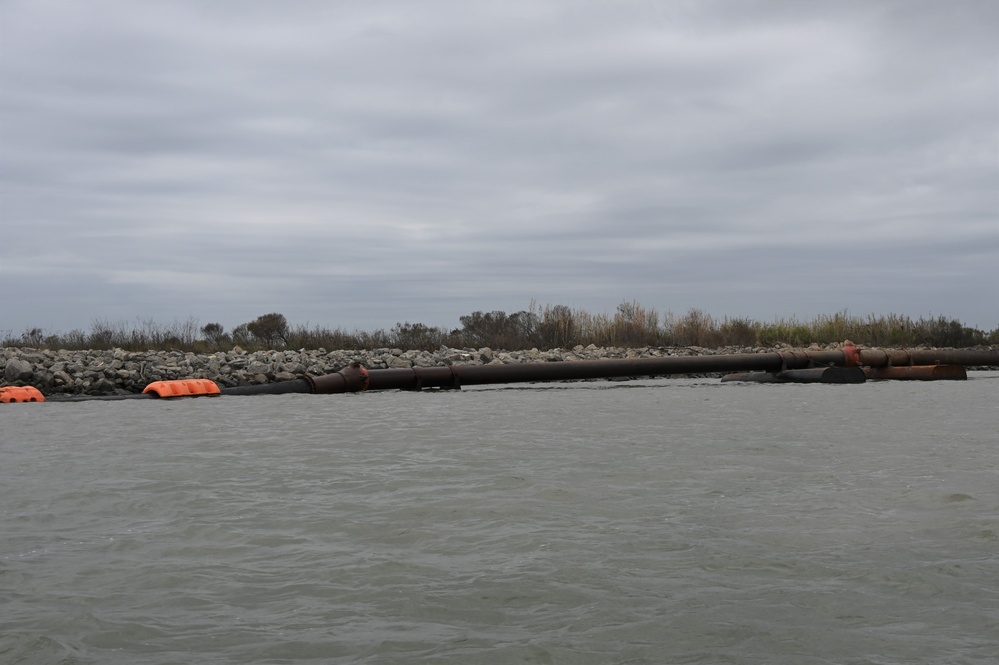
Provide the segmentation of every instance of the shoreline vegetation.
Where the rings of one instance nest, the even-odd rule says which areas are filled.
[[[407,322],[397,324],[389,330],[361,331],[289,323],[282,313],[267,313],[227,331],[218,323],[201,324],[195,318],[164,325],[151,320],[111,322],[103,319],[95,320],[88,331],[77,329],[62,334],[34,327],[19,334],[0,330],[0,347],[77,350],[174,351],[212,354],[237,347],[249,351],[296,349],[341,349],[372,350],[386,347],[429,352],[443,347],[477,349],[571,349],[577,346],[632,348],[651,347],[756,347],[829,345],[848,339],[859,345],[882,347],[965,347],[999,344],[999,328],[985,332],[944,316],[912,318],[895,314],[856,316],[845,311],[808,320],[785,319],[763,322],[747,318],[717,318],[695,308],[682,315],[645,308],[636,302],[622,302],[613,314],[595,314],[561,305],[531,305],[528,309],[511,313],[478,311],[459,317],[460,327],[452,328]]]
[[[792,319],[763,324],[746,319],[716,319],[695,309],[680,317],[643,308],[636,303],[623,303],[613,315],[595,315],[559,306],[516,312],[477,312],[461,317],[461,328],[449,329],[402,322],[388,331],[346,333],[341,329],[289,325],[283,314],[269,313],[227,332],[216,322],[201,326],[194,319],[166,326],[144,321],[137,326],[95,321],[89,332],[73,331],[64,335],[48,335],[38,329],[0,337],[0,386],[34,386],[47,396],[139,394],[151,382],[180,379],[210,379],[223,388],[291,380],[305,374],[319,376],[334,373],[355,361],[370,369],[421,367],[466,364],[497,364],[769,352],[791,348],[838,349],[846,339],[866,348],[962,348],[999,344],[999,329],[987,333],[943,317],[913,320],[905,316],[851,317],[846,312],[802,322]]]

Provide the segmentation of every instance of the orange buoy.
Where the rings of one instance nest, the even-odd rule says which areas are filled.
[[[181,380],[156,381],[146,386],[142,393],[150,393],[160,398],[177,397],[189,397],[219,395],[221,391],[216,382],[206,379],[185,379]]]
[[[36,388],[32,386],[8,386],[6,387],[0,387],[0,403],[29,402],[44,402],[45,399],[42,393]]]

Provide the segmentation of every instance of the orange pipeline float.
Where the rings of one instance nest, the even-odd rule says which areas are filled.
[[[142,393],[162,398],[171,397],[191,397],[220,395],[221,391],[218,385],[213,381],[206,379],[187,379],[181,380],[156,381],[146,386]]]
[[[6,387],[0,387],[0,403],[31,402],[44,402],[46,397],[36,388],[32,386],[8,386]]]

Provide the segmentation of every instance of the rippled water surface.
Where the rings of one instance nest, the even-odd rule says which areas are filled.
[[[721,384],[714,380],[602,382],[441,392],[0,405],[0,663],[831,663],[996,663],[999,655],[999,374],[979,373],[967,382],[881,383],[842,386]]]

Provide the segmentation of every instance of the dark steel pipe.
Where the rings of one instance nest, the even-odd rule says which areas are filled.
[[[418,390],[424,388],[458,388],[462,386],[500,383],[537,382],[721,372],[736,371],[754,371],[775,372],[787,369],[804,369],[815,364],[830,366],[847,362],[842,351],[823,352],[794,352],[700,356],[531,363],[503,365],[462,365],[365,370],[356,363],[332,375],[311,378],[315,393],[321,394],[390,389]]]
[[[995,350],[967,349],[931,349],[927,350],[859,350],[859,356],[860,360],[859,364],[871,367],[933,365],[990,366],[999,366],[999,351]]]
[[[458,388],[462,386],[501,383],[538,382],[700,373],[763,372],[774,373],[830,367],[886,367],[919,364],[990,365],[999,367],[999,351],[970,349],[911,351],[881,351],[861,350],[849,343],[835,351],[794,351],[747,354],[685,356],[650,358],[527,363],[503,365],[460,365],[367,370],[356,363],[333,374],[320,377],[307,377],[314,393],[323,394],[391,389],[416,390],[427,388]],[[830,373],[824,382],[855,381],[859,373]],[[798,380],[807,381],[811,375],[804,373]],[[794,375],[786,374],[790,381]]]
[[[845,367],[833,366],[788,370],[775,373],[757,372],[730,374],[722,377],[721,382],[740,381],[762,383],[813,383],[836,384],[853,384],[864,383],[866,380],[865,371],[858,367]]]
[[[908,366],[874,367],[865,368],[864,372],[868,379],[877,380],[967,380],[967,372],[965,367],[957,365],[930,365],[928,366]]]

